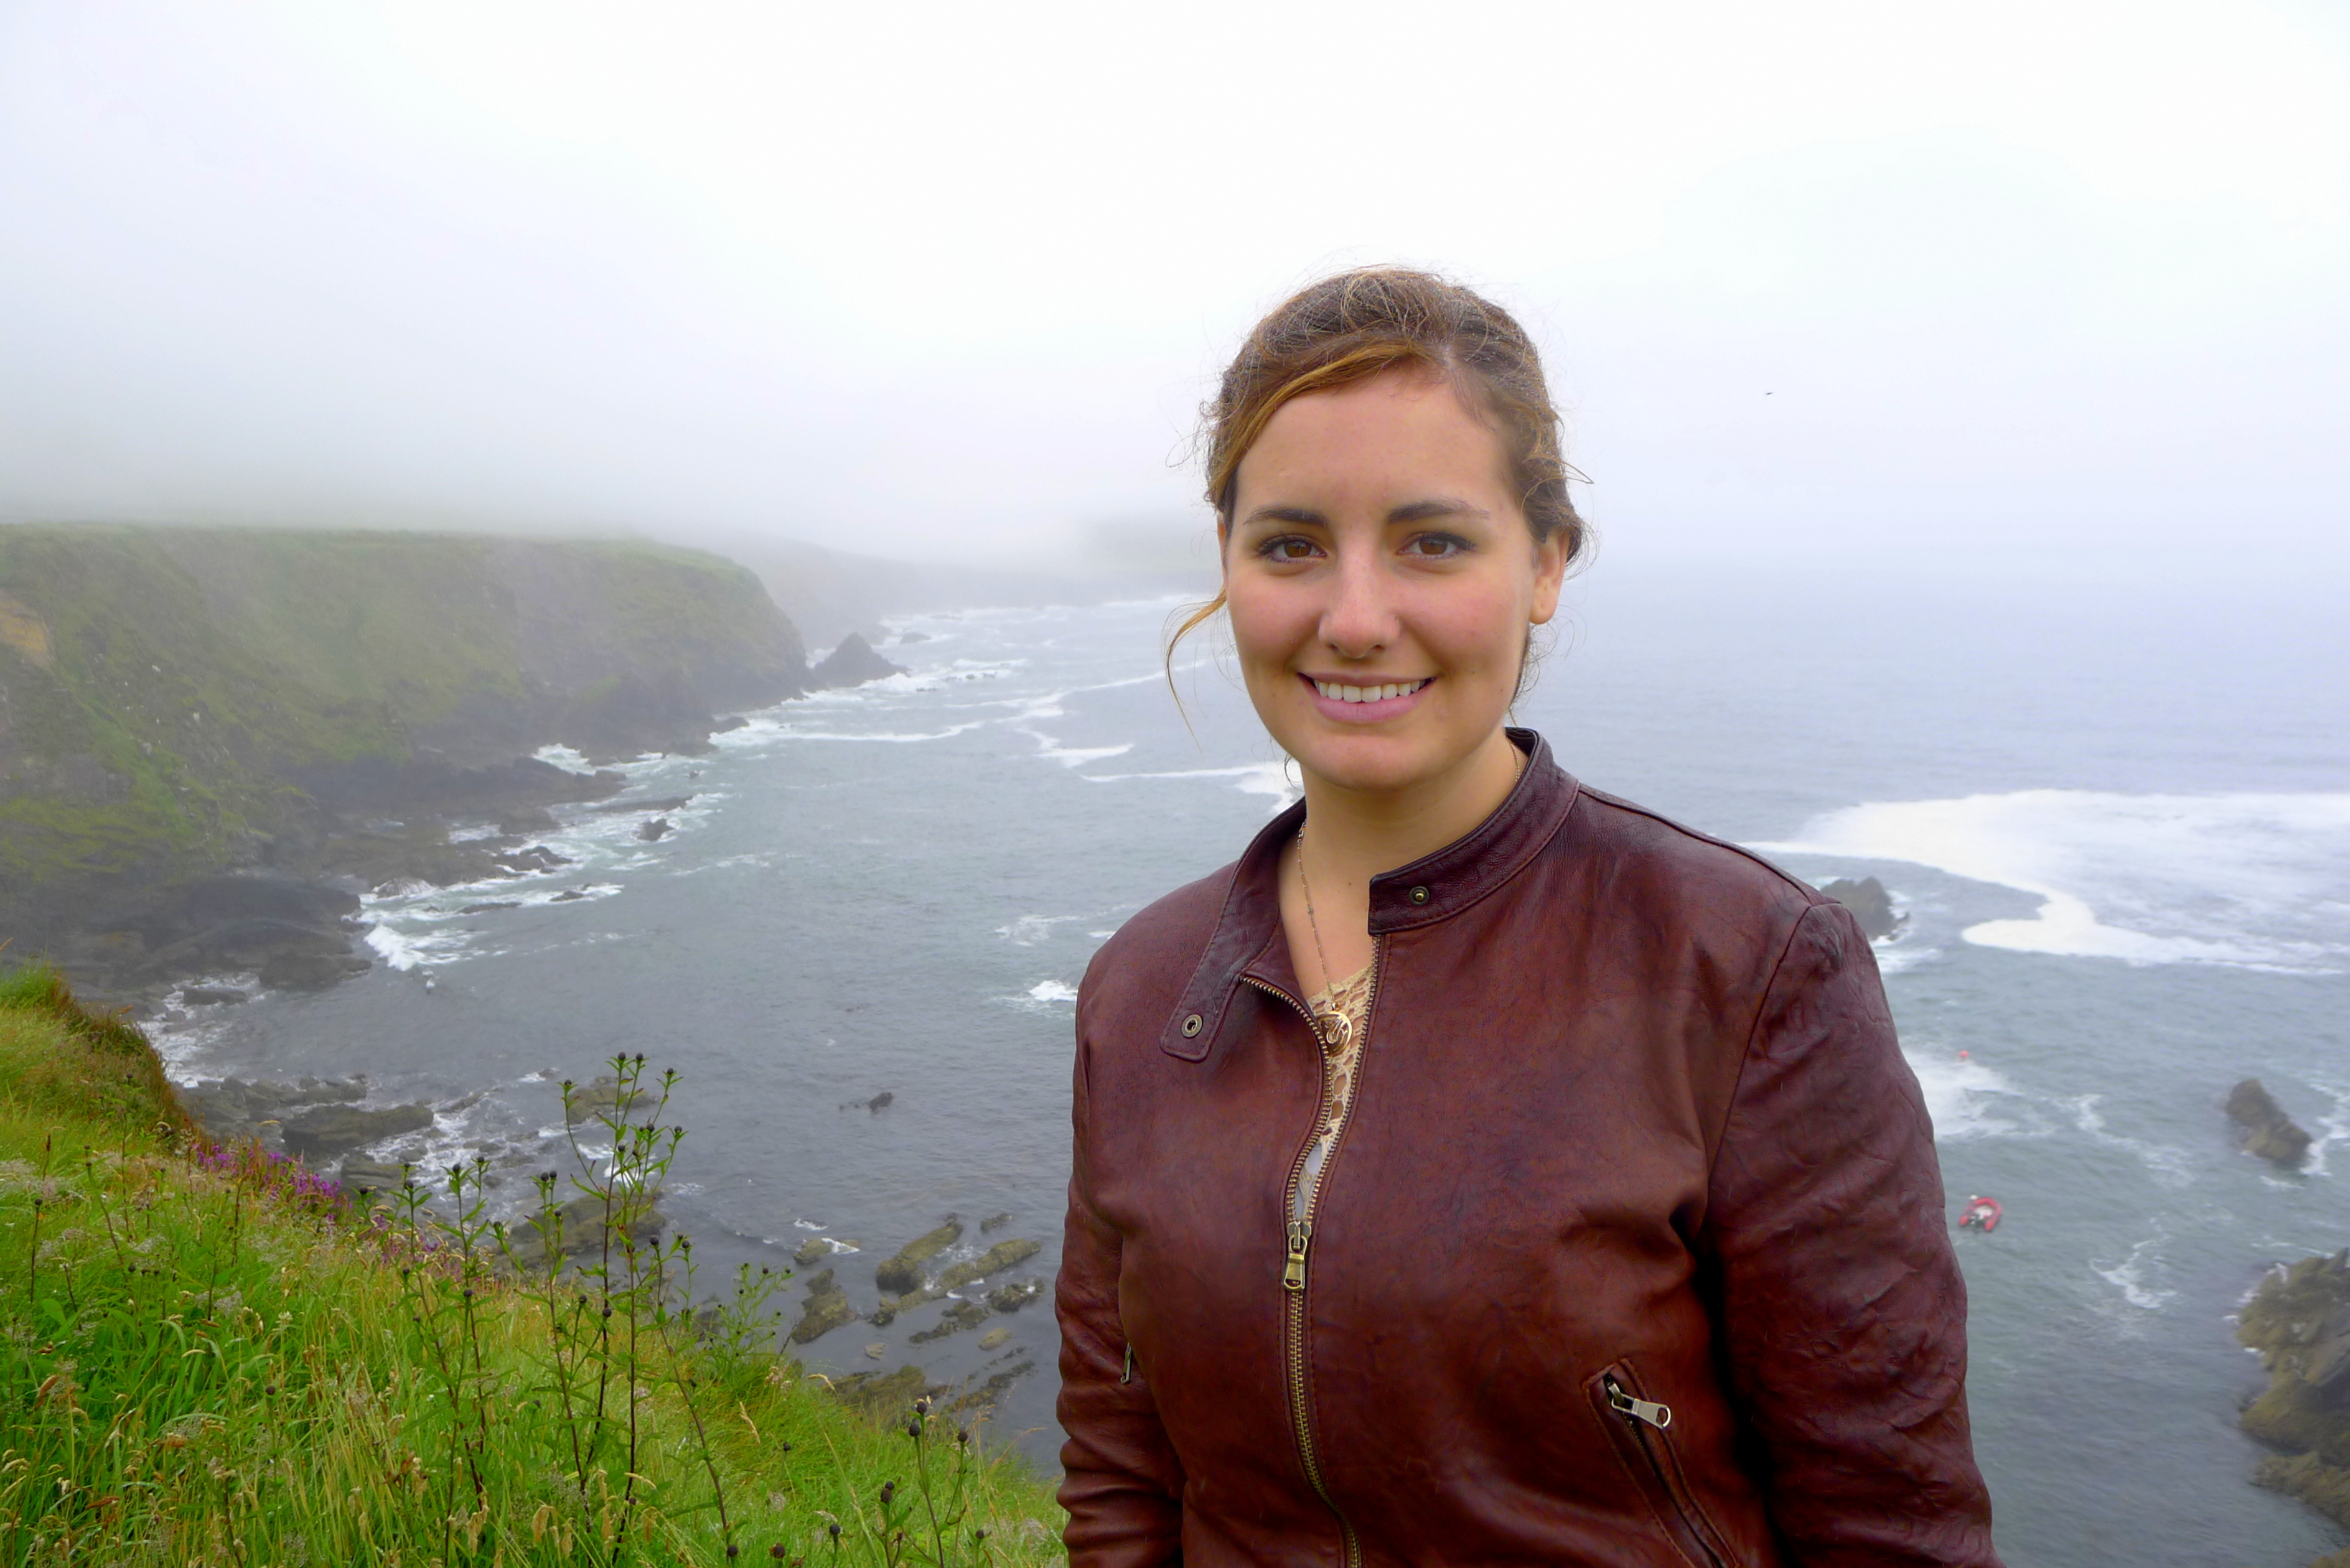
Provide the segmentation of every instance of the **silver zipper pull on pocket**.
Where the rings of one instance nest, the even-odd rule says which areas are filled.
[[[1605,1379],[1605,1387],[1611,1408],[1662,1431],[1669,1426],[1672,1418],[1671,1408],[1666,1404],[1633,1397],[1612,1376]]]
[[[1119,1380],[1121,1385],[1128,1385],[1132,1382],[1133,1364],[1133,1352],[1129,1342],[1124,1348],[1124,1360],[1121,1376]]]

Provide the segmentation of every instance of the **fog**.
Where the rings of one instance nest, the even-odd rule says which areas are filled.
[[[2350,12],[2316,5],[1605,5],[768,6],[70,5],[0,8],[0,517],[346,524],[632,532],[716,542],[794,538],[848,550],[1061,571],[1168,563],[1204,524],[1186,450],[1198,401],[1253,316],[1320,271],[1372,259],[1437,265],[1516,307],[1544,343],[1607,550],[1631,559],[1781,557],[2006,570],[2016,561],[2189,574],[2339,570],[2350,431]]]

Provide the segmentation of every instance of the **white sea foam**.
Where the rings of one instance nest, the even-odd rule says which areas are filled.
[[[2328,1159],[2332,1147],[2350,1139],[2350,1091],[2334,1084],[2321,1082],[2314,1085],[2334,1101],[2331,1111],[2318,1118],[2320,1136],[2313,1140],[2302,1168],[2306,1177],[2324,1177],[2329,1175]]]
[[[1939,1047],[1910,1048],[1904,1054],[1919,1082],[1937,1140],[1944,1143],[2034,1131],[2012,1114],[2023,1107],[2022,1093],[1996,1071],[1974,1060],[1959,1060],[1953,1053]]]
[[[2172,1187],[2185,1187],[2192,1179],[2188,1158],[2182,1151],[2113,1131],[2106,1127],[2097,1107],[2102,1096],[2087,1095],[2059,1102],[2072,1112],[2076,1127],[2095,1142],[2127,1152],[2138,1158],[2161,1184]]]
[[[1073,1002],[1078,998],[1076,989],[1059,981],[1046,980],[1039,982],[1026,993],[1033,1001],[1045,1003]]]
[[[2164,1238],[2158,1228],[2158,1233],[2134,1244],[2126,1257],[2115,1264],[2104,1265],[2092,1262],[2092,1269],[2098,1276],[2117,1288],[2129,1305],[2146,1312],[2157,1312],[2177,1296],[2176,1291],[2156,1287],[2149,1282],[2150,1272],[2163,1262],[2158,1256],[2148,1257]]]
[[[1793,842],[1760,846],[1769,852],[1909,863],[2028,893],[2041,901],[2034,916],[1980,922],[1962,932],[1965,940],[1980,946],[2147,964],[2199,962],[2281,971],[2331,972],[2350,962],[2350,794],[2160,795],[2033,789],[2007,794],[1859,805],[1815,818]]]
[[[1081,774],[1089,782],[1102,784],[1160,780],[1227,779],[1243,793],[1270,796],[1276,811],[1299,798],[1300,793],[1284,763],[1259,763],[1229,767],[1102,774]]]
[[[1020,916],[1005,926],[997,928],[996,934],[1017,946],[1035,946],[1049,939],[1055,926],[1083,919],[1083,916]]]

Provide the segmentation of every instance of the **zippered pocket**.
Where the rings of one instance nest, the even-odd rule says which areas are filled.
[[[1734,1556],[1697,1502],[1668,1435],[1673,1419],[1670,1406],[1652,1400],[1627,1361],[1618,1361],[1587,1381],[1586,1391],[1601,1424],[1606,1428],[1628,1475],[1648,1503],[1663,1531],[1694,1568],[1731,1568]]]

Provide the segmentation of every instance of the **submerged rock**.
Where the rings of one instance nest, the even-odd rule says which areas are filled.
[[[637,834],[638,839],[648,842],[658,841],[672,831],[672,826],[666,817],[653,817],[639,825]]]
[[[940,1293],[949,1292],[1014,1266],[1041,1251],[1041,1244],[1034,1241],[1021,1239],[1000,1242],[981,1256],[951,1266],[941,1272],[932,1285]]]
[[[790,1334],[791,1342],[802,1345],[859,1318],[829,1268],[811,1277],[807,1282],[807,1301],[802,1316]]]
[[[1907,924],[1907,916],[1896,913],[1888,893],[1877,877],[1871,876],[1857,882],[1841,878],[1831,881],[1818,889],[1825,896],[1845,906],[1853,914],[1863,933],[1874,941],[1896,935]]]
[[[940,1323],[931,1328],[918,1332],[910,1336],[912,1343],[925,1343],[946,1337],[983,1323],[990,1315],[989,1307],[978,1302],[958,1302],[942,1314]]]
[[[2292,1122],[2258,1078],[2248,1078],[2234,1085],[2226,1103],[2226,1114],[2240,1127],[2242,1145],[2246,1151],[2290,1168],[2299,1168],[2312,1143],[2311,1136]]]
[[[2296,1497],[2343,1524],[2350,1525],[2350,1248],[2328,1257],[2309,1258],[2272,1272],[2239,1314],[2238,1338],[2261,1355],[2271,1386],[2245,1408],[2240,1422],[2247,1434],[2283,1453],[2264,1459],[2253,1472],[2254,1483]]]
[[[242,1003],[250,999],[244,991],[230,987],[192,985],[182,989],[181,999],[183,1004],[191,1006]]]
[[[982,1221],[980,1229],[983,1234],[990,1233],[1008,1224],[1012,1217],[1009,1211],[1003,1211],[992,1216]]]
[[[919,1291],[922,1285],[922,1264],[960,1240],[963,1231],[960,1220],[951,1217],[942,1226],[908,1244],[900,1251],[879,1266],[876,1276],[877,1284],[885,1293],[902,1296]]]
[[[1008,1343],[1012,1337],[1011,1331],[1007,1328],[999,1327],[983,1334],[978,1342],[980,1349],[986,1352],[993,1352]]]

